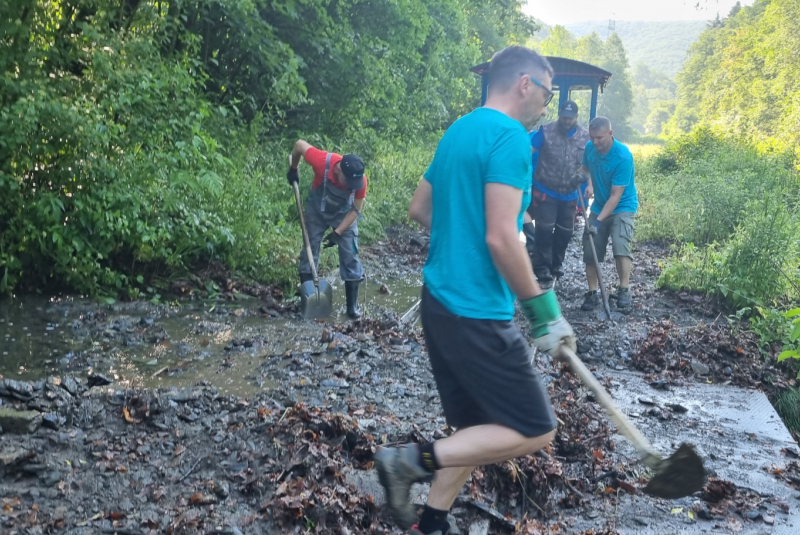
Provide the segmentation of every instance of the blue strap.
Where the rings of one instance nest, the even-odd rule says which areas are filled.
[[[577,189],[569,194],[560,194],[549,189],[534,180],[533,181],[533,188],[534,188],[549,196],[550,196],[556,200],[563,201],[572,201],[578,199],[578,194]]]

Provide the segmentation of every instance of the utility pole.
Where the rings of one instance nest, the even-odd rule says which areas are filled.
[[[614,32],[615,30],[615,21],[613,18],[615,14],[613,11],[610,16],[613,17],[609,19],[607,31],[607,39],[609,38],[610,34]]]

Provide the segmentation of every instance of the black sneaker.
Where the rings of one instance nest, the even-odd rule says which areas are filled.
[[[560,267],[558,268],[554,268],[551,272],[554,277],[558,279],[564,277],[565,273]]]
[[[590,291],[585,293],[584,297],[584,301],[581,306],[581,310],[586,311],[590,311],[594,309],[601,304],[601,300],[600,295],[598,290]]]

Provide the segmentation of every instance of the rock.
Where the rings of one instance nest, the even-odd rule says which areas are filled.
[[[47,428],[55,430],[59,428],[61,423],[58,415],[54,413],[46,413],[42,415],[42,425]]]
[[[62,472],[55,470],[51,471],[47,471],[40,474],[40,480],[42,481],[42,485],[48,487],[55,485],[60,482],[63,478]]]
[[[349,388],[349,383],[342,379],[326,379],[321,381],[321,387],[332,388]]]
[[[0,427],[9,433],[24,434],[34,433],[42,425],[42,417],[40,413],[36,411],[20,411],[13,409],[0,407]]]
[[[641,397],[637,400],[641,403],[647,405],[652,405],[650,406],[656,405],[655,401],[651,399],[647,398],[643,398]]]
[[[60,384],[60,386],[66,390],[70,394],[75,397],[78,393],[78,385],[75,379],[69,376],[63,378]]]
[[[727,376],[731,376],[732,375],[732,371],[731,367],[728,366],[723,369],[723,374]]]
[[[391,295],[392,293],[391,291],[386,284],[381,284],[381,285],[379,289],[380,293],[386,295]]]
[[[139,325],[143,327],[149,327],[154,325],[154,318],[150,317],[142,317],[139,322]]]
[[[221,481],[212,481],[212,489],[215,495],[223,499],[228,497],[230,492],[229,491],[229,486],[227,482]]]
[[[665,406],[669,408],[673,411],[677,413],[684,413],[688,412],[688,408],[680,404],[672,403],[666,403]]]
[[[710,372],[710,368],[704,364],[695,360],[691,361],[691,366],[694,372],[699,375],[706,375]]]
[[[31,398],[33,395],[34,390],[32,384],[22,381],[17,381],[9,379],[5,379],[4,383],[4,387],[11,395],[18,394],[18,396],[13,396],[25,401]]]
[[[761,512],[757,510],[751,510],[746,512],[744,516],[748,519],[752,521],[757,520],[762,516]]]
[[[763,520],[765,524],[770,525],[774,525],[774,522],[775,520],[774,516],[767,515],[763,515]]]
[[[669,390],[669,386],[666,380],[664,379],[660,379],[650,383],[650,386],[657,389],[665,390]]]
[[[88,383],[89,387],[102,386],[112,384],[113,380],[104,375],[96,373],[88,376]]]
[[[482,519],[470,525],[468,535],[487,535],[488,533],[490,522],[488,519]]]

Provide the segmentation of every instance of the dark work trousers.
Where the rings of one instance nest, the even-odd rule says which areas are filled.
[[[534,275],[541,281],[553,280],[553,271],[560,269],[563,263],[566,250],[573,233],[573,224],[576,211],[576,201],[560,201],[534,188],[532,200],[529,210],[535,224],[535,242],[533,258]]]

